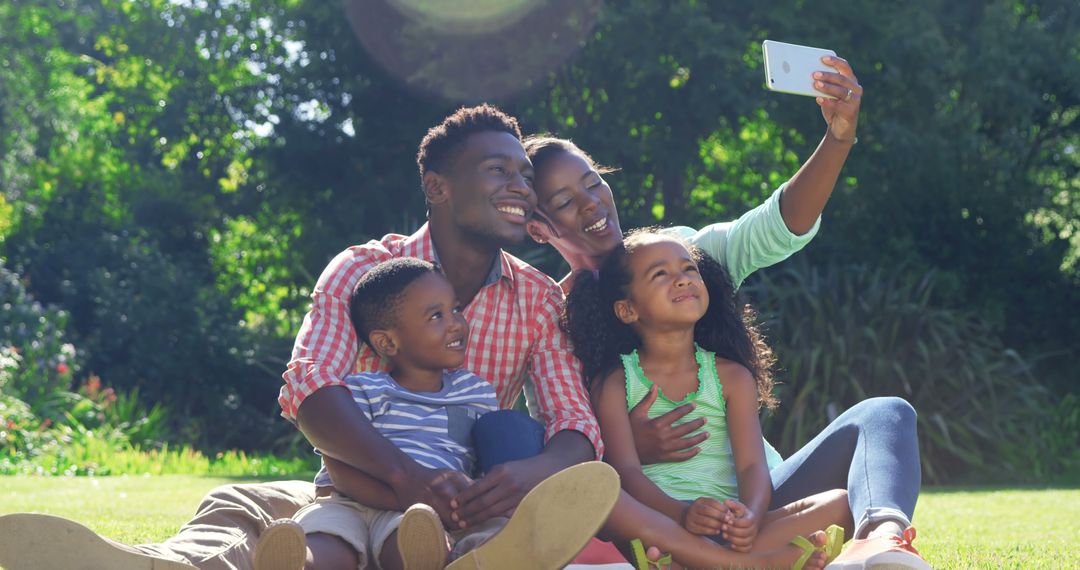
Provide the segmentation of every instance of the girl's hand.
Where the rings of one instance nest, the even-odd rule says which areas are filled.
[[[683,526],[691,533],[699,535],[716,535],[720,533],[726,517],[730,516],[728,509],[724,504],[714,498],[702,497],[694,501],[687,509],[684,516]]]
[[[841,58],[833,56],[822,57],[823,63],[836,69],[838,72],[815,72],[813,76],[815,89],[837,98],[816,97],[817,102],[828,125],[831,137],[841,143],[853,143],[856,138],[856,129],[863,90],[848,62]]]
[[[740,552],[749,552],[757,535],[760,522],[758,516],[750,509],[740,502],[729,498],[723,505],[729,512],[731,516],[723,525],[722,529],[724,538],[730,542],[732,550]]]

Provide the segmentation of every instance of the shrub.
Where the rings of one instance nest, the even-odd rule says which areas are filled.
[[[39,413],[43,411],[55,419],[60,415],[55,409],[49,414],[51,401],[57,392],[69,390],[75,374],[80,368],[78,355],[73,345],[66,340],[65,332],[68,316],[66,312],[51,306],[45,306],[33,299],[26,291],[18,275],[10,271],[0,261],[0,390],[24,400]]]
[[[30,463],[47,450],[59,448],[57,433],[49,429],[52,424],[51,420],[39,420],[26,403],[0,391],[0,473],[6,473],[15,465]]]
[[[1033,480],[1040,474],[1032,469],[1031,457],[1039,457],[1045,471],[1057,463],[1032,419],[1043,417],[1051,407],[1048,391],[1031,375],[1028,363],[1005,345],[982,317],[965,311],[939,306],[934,298],[935,273],[911,275],[901,269],[887,270],[845,266],[809,267],[805,261],[758,274],[744,290],[753,298],[778,356],[781,408],[766,424],[770,440],[789,453],[805,443],[841,411],[870,396],[898,396],[907,399],[917,411],[923,472],[929,482],[941,482],[955,478]]]
[[[1030,470],[1039,481],[1073,486],[1080,485],[1080,400],[1075,393],[1067,393],[1059,400],[1048,405],[1044,414],[1032,419],[1037,428],[1037,440],[1041,445],[1033,446],[1028,442],[1019,442],[1013,445],[1009,455],[1030,466]]]
[[[137,394],[143,405],[159,404],[171,410],[168,429],[161,431],[169,441],[189,443],[214,451],[228,447],[256,448],[267,445],[279,432],[292,427],[278,419],[274,388],[284,363],[272,362],[273,376],[259,367],[258,341],[243,330],[239,312],[213,286],[203,265],[191,256],[166,254],[146,233],[136,229],[113,232],[79,219],[66,219],[66,209],[57,206],[46,213],[43,229],[17,232],[7,240],[14,267],[27,277],[37,298],[61,305],[70,311],[69,331],[85,355],[85,368],[101,376],[120,393]]]

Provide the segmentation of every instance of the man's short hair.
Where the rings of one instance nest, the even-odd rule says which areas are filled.
[[[375,330],[385,330],[396,326],[404,290],[412,283],[424,275],[438,271],[435,265],[427,261],[412,257],[399,257],[380,263],[363,275],[352,293],[350,305],[350,317],[357,334],[361,340],[371,346],[370,333]]]
[[[444,119],[442,123],[431,128],[422,140],[417,153],[417,163],[422,177],[429,171],[442,172],[460,149],[468,136],[475,133],[491,131],[510,133],[520,140],[522,136],[516,119],[492,105],[486,103],[472,107],[463,107]]]

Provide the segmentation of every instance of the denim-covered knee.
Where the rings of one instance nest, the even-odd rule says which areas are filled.
[[[525,430],[528,432],[535,430],[535,426],[539,426],[542,431],[542,426],[535,420],[528,415],[517,410],[512,410],[507,409],[488,412],[482,415],[477,418],[473,428],[474,432],[478,430],[503,429]]]
[[[477,454],[480,472],[486,472],[497,465],[503,463],[535,456],[542,452],[544,444],[544,426],[523,412],[512,410],[499,410],[482,415],[476,421],[472,430],[473,441]]]
[[[888,420],[898,423],[914,425],[917,418],[917,414],[914,408],[904,398],[890,396],[870,398],[858,403],[851,409],[875,421]]]
[[[913,406],[905,399],[898,397],[883,397],[875,399],[882,400],[881,407],[891,416],[900,418],[901,422],[914,425],[917,419],[917,413]]]

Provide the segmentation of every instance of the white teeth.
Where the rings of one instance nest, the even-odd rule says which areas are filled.
[[[451,342],[446,345],[449,348],[457,348],[463,345],[461,340],[456,340]]]
[[[590,226],[585,228],[585,232],[594,232],[604,230],[607,226],[607,219],[603,218],[594,224]]]
[[[514,206],[503,206],[496,209],[501,212],[510,214],[517,215],[524,217],[525,215],[525,211],[523,208]]]

